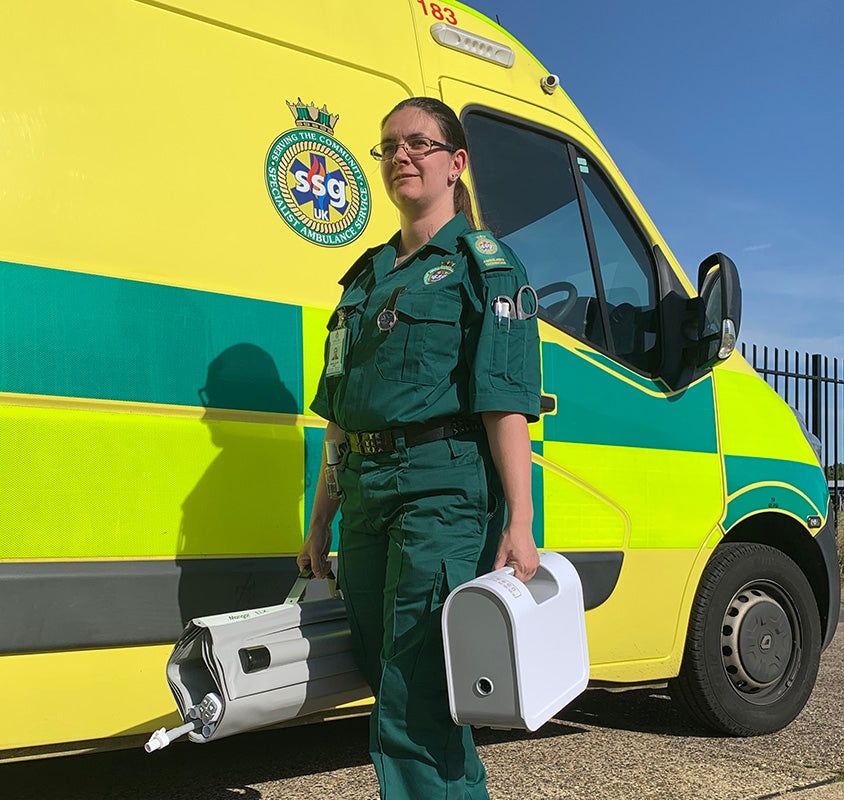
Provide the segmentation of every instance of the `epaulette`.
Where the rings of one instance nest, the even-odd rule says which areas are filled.
[[[363,270],[369,261],[371,262],[372,257],[382,249],[384,245],[380,245],[368,249],[358,258],[344,275],[340,279],[338,282],[345,290],[354,281]]]
[[[481,272],[496,269],[514,269],[514,264],[509,260],[508,253],[504,248],[489,231],[484,230],[480,231],[472,231],[464,234],[460,237],[466,244],[478,267]]]

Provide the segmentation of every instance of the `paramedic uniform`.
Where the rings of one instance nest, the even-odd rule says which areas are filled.
[[[343,491],[338,573],[345,599],[356,657],[375,698],[370,724],[370,749],[384,800],[486,800],[485,774],[468,727],[454,725],[449,713],[440,623],[442,605],[450,589],[491,569],[505,517],[503,494],[480,419],[482,411],[519,412],[532,421],[538,420],[540,393],[539,344],[536,319],[497,320],[490,306],[497,295],[512,297],[528,281],[523,267],[510,250],[486,232],[475,232],[460,212],[427,243],[396,267],[398,234],[384,246],[367,251],[340,281],[344,291],[329,326],[325,365],[311,410],[343,428],[350,443],[337,478]]]

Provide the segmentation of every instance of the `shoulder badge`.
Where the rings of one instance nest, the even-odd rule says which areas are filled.
[[[512,269],[513,265],[508,262],[504,250],[500,244],[489,231],[472,231],[460,237],[465,241],[479,268],[483,272],[492,269]]]
[[[497,242],[485,235],[480,235],[475,239],[474,246],[478,252],[485,256],[491,256],[498,252],[499,248]]]

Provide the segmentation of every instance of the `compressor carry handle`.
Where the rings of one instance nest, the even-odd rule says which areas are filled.
[[[525,588],[536,604],[541,605],[555,596],[559,590],[559,583],[550,569],[541,563],[531,580],[524,582],[515,577],[515,569],[509,565],[502,568],[496,572],[509,576],[521,586]]]
[[[315,577],[311,567],[307,566],[300,572],[289,593],[282,605],[294,605],[300,602],[306,590],[309,581]],[[330,594],[333,599],[343,599],[336,585],[336,577],[330,568],[325,578],[327,581]]]

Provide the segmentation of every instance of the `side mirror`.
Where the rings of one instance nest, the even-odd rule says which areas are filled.
[[[737,269],[733,261],[722,253],[716,253],[701,262],[698,273],[698,291],[700,298],[700,314],[698,320],[698,367],[706,368],[729,357],[735,348],[739,331],[741,318],[741,288]]]

